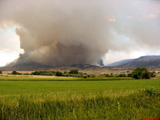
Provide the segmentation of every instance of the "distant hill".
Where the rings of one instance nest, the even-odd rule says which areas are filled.
[[[27,71],[42,70],[49,70],[55,68],[64,68],[68,69],[66,68],[73,69],[71,68],[76,69],[85,69],[89,68],[98,67],[98,66],[87,64],[77,64],[60,66],[51,66],[45,65],[38,63],[33,62],[30,62],[26,63],[22,63],[20,64],[12,63],[6,66],[2,67],[0,67],[0,70],[11,71],[15,70],[16,71]]]
[[[71,69],[77,69],[81,70],[85,69],[96,70],[94,69],[98,70],[102,69],[102,71],[104,67],[109,69],[113,69],[114,70],[115,68],[120,69],[125,69],[139,67],[149,67],[156,68],[160,69],[160,56],[144,56],[134,59],[127,59],[115,62],[107,65],[103,67],[95,66],[96,65],[84,64],[77,64],[62,66],[51,66],[45,65],[38,63],[32,62],[17,64],[16,63],[10,64],[4,67],[1,67],[0,70],[9,71],[14,71],[12,70],[21,71],[28,71],[41,70],[45,70],[58,69],[56,70],[62,69],[66,70]]]
[[[111,63],[113,64],[109,64],[106,66],[113,67],[127,68],[136,67],[160,67],[160,56],[143,56],[141,57],[140,57],[136,59],[130,59],[122,60],[117,62]]]
[[[134,60],[135,59],[127,59],[119,61],[106,65],[112,67],[119,66],[125,64]]]
[[[26,63],[19,64],[15,64],[11,65],[13,64],[5,66],[0,68],[2,70],[11,71],[15,70],[16,71],[30,71],[37,70],[41,70],[45,69],[45,70],[50,68],[50,66],[44,65],[37,63],[33,62],[30,62]]]
[[[69,66],[70,67],[72,67],[84,69],[89,68],[98,67],[98,66],[87,64],[74,64]]]

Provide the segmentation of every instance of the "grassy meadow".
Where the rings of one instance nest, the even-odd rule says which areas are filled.
[[[116,77],[110,78],[101,77],[95,78],[89,78],[53,77],[31,76],[10,76],[0,76],[0,120],[50,120],[93,120],[100,120],[111,120],[109,119],[116,120],[118,119],[123,120],[136,120],[143,119],[143,117],[160,117],[160,90],[159,92],[160,84],[160,80],[159,78],[147,80],[137,80],[130,78],[120,78]]]

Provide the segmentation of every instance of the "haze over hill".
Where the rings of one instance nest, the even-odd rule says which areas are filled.
[[[160,56],[144,56],[134,59],[129,59],[123,60],[109,64],[106,66],[115,67],[125,68],[138,67],[160,67]]]

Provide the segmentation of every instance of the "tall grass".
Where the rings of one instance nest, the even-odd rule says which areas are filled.
[[[155,91],[156,90],[150,89],[146,89],[148,90],[141,90],[141,91],[125,96],[127,95],[116,97],[106,97],[108,96],[99,95],[92,97],[87,97],[89,98],[82,97],[79,99],[75,97],[72,97],[72,99],[64,100],[51,100],[46,98],[44,101],[32,101],[29,99],[22,96],[19,99],[16,105],[7,105],[0,102],[0,120],[139,120],[143,118],[144,117],[160,117],[160,94]]]

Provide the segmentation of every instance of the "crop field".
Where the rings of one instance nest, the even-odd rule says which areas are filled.
[[[120,78],[116,77],[110,78],[101,77],[95,78],[87,78],[53,77],[31,76],[0,76],[0,120],[40,120],[38,119],[46,120],[64,120],[95,120],[99,119],[110,120],[110,119],[115,120],[126,120],[124,119],[132,120],[143,119],[143,117],[160,117],[160,90],[159,92],[160,84],[160,79],[158,78],[147,80],[137,80],[130,78]]]

